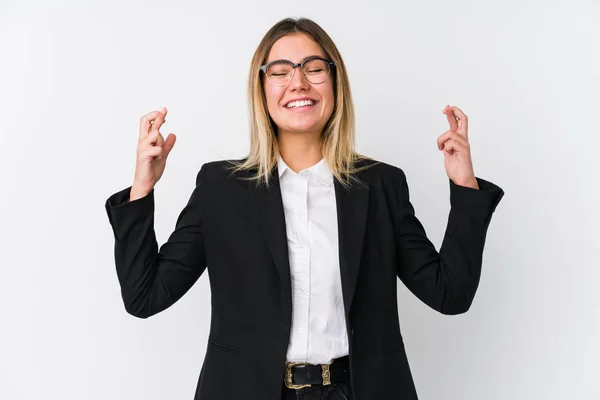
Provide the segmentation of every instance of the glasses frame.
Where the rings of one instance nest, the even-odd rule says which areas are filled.
[[[286,59],[282,59],[274,60],[259,67],[264,74],[267,80],[272,84],[279,87],[288,85],[293,79],[295,72],[296,67],[300,67],[304,78],[308,82],[312,84],[320,84],[326,81],[330,75],[335,63],[332,61],[319,56],[310,56],[300,63],[294,63]],[[321,60],[326,62],[329,66],[329,70],[326,78],[322,82],[316,83],[311,82],[307,77],[303,69],[304,63],[314,60]],[[276,84],[271,81],[268,77],[266,72],[269,66],[275,63],[279,63],[284,62],[292,66],[292,73],[287,83],[281,84]]]

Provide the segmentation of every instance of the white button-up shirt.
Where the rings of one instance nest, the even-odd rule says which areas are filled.
[[[298,362],[307,362],[315,364],[327,363],[334,359],[348,354],[348,338],[346,329],[339,262],[337,211],[333,175],[324,158],[316,164],[297,173],[290,169],[280,156],[278,169],[286,226],[290,265],[293,308],[291,334],[287,354],[287,361]]]

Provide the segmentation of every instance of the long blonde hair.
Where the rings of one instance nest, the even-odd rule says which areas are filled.
[[[260,66],[264,64],[274,43],[283,36],[294,33],[302,33],[307,35],[322,47],[329,59],[335,63],[331,73],[334,91],[334,108],[331,116],[324,128],[320,138],[321,151],[334,176],[345,187],[350,187],[350,181],[361,182],[353,175],[371,165],[358,166],[360,161],[373,159],[355,152],[355,126],[354,109],[347,72],[341,55],[329,35],[317,24],[309,19],[303,18],[297,19],[287,18],[278,22],[266,33],[255,52],[250,65],[248,87],[249,112],[251,141],[249,154],[246,159],[229,161],[233,164],[232,172],[255,170],[247,179],[255,180],[269,185],[269,178],[280,156],[275,124],[268,112],[265,94],[262,86],[264,77],[260,72]]]

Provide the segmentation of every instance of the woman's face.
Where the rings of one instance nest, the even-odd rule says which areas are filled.
[[[319,84],[311,84],[305,78],[299,66],[294,71],[293,79],[285,86],[275,86],[265,77],[263,84],[269,113],[278,128],[279,134],[286,133],[315,133],[319,136],[331,115],[334,107],[334,98],[332,78],[332,74],[323,82]],[[267,62],[280,59],[288,60],[294,63],[300,63],[310,56],[318,56],[328,59],[320,45],[304,34],[299,33],[286,35],[275,42],[270,51]],[[315,104],[298,107],[288,107],[288,103],[299,99],[311,99]]]

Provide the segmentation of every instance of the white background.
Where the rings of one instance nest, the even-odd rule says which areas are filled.
[[[140,116],[165,105],[170,110],[163,132],[179,135],[163,177],[156,187],[156,229],[159,242],[165,242],[191,193],[201,164],[212,160],[244,157],[249,145],[246,93],[247,73],[252,54],[265,32],[281,18],[307,16],[321,25],[335,41],[348,67],[357,114],[357,151],[400,167],[407,173],[413,205],[433,244],[440,246],[449,210],[447,179],[435,139],[448,128],[442,109],[446,104],[457,105],[469,116],[471,145],[476,175],[500,185],[507,193],[495,212],[488,232],[481,283],[471,311],[461,316],[444,316],[429,309],[402,286],[398,295],[402,331],[420,399],[492,400],[497,399],[600,399],[600,296],[598,155],[600,140],[600,4],[596,1],[455,1],[352,3],[346,1],[175,1],[105,2],[55,2],[51,5],[12,1],[0,2],[1,234],[0,399],[193,399],[209,331],[210,297],[207,273],[175,306],[145,321],[131,316],[124,311],[113,259],[113,235],[103,206],[108,196],[132,184]]]

